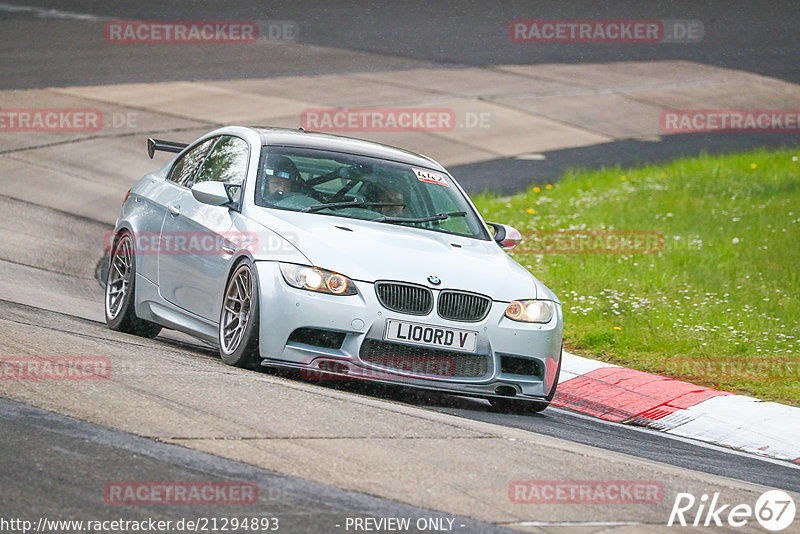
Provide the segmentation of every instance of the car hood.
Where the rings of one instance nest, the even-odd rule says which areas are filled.
[[[484,294],[500,301],[539,297],[555,300],[555,296],[537,279],[512,259],[493,241],[485,241],[399,225],[373,222],[326,215],[274,210],[261,209],[247,215],[255,221],[281,235],[295,247],[315,266],[337,272],[356,280],[371,282],[378,280],[397,280],[443,289],[457,289]],[[441,279],[441,285],[433,286],[428,280],[429,275]],[[281,260],[274,255],[265,255],[256,259]]]

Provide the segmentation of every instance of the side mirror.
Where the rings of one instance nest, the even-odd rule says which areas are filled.
[[[216,206],[222,206],[232,202],[224,183],[212,181],[198,182],[192,186],[191,191],[194,198],[201,203]]]
[[[520,232],[511,226],[502,224],[489,222],[488,225],[494,229],[494,241],[502,248],[508,250],[512,249],[518,245],[522,240],[522,236]]]

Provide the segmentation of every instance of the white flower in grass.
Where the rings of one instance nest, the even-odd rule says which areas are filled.
[[[735,237],[732,239],[732,243],[734,244],[738,244],[740,241],[741,240],[737,237]]]

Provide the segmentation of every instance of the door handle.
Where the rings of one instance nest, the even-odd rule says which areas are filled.
[[[178,205],[171,205],[167,207],[171,216],[176,216],[180,215],[180,206]]]

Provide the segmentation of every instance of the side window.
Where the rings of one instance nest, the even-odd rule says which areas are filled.
[[[191,149],[180,158],[173,167],[168,177],[168,179],[178,184],[186,187],[190,187],[194,173],[198,166],[203,160],[211,147],[217,138],[211,138]]]
[[[216,181],[228,184],[241,186],[244,181],[247,171],[249,151],[247,142],[240,138],[232,136],[222,136],[213,148],[195,176],[194,183],[209,181]]]

